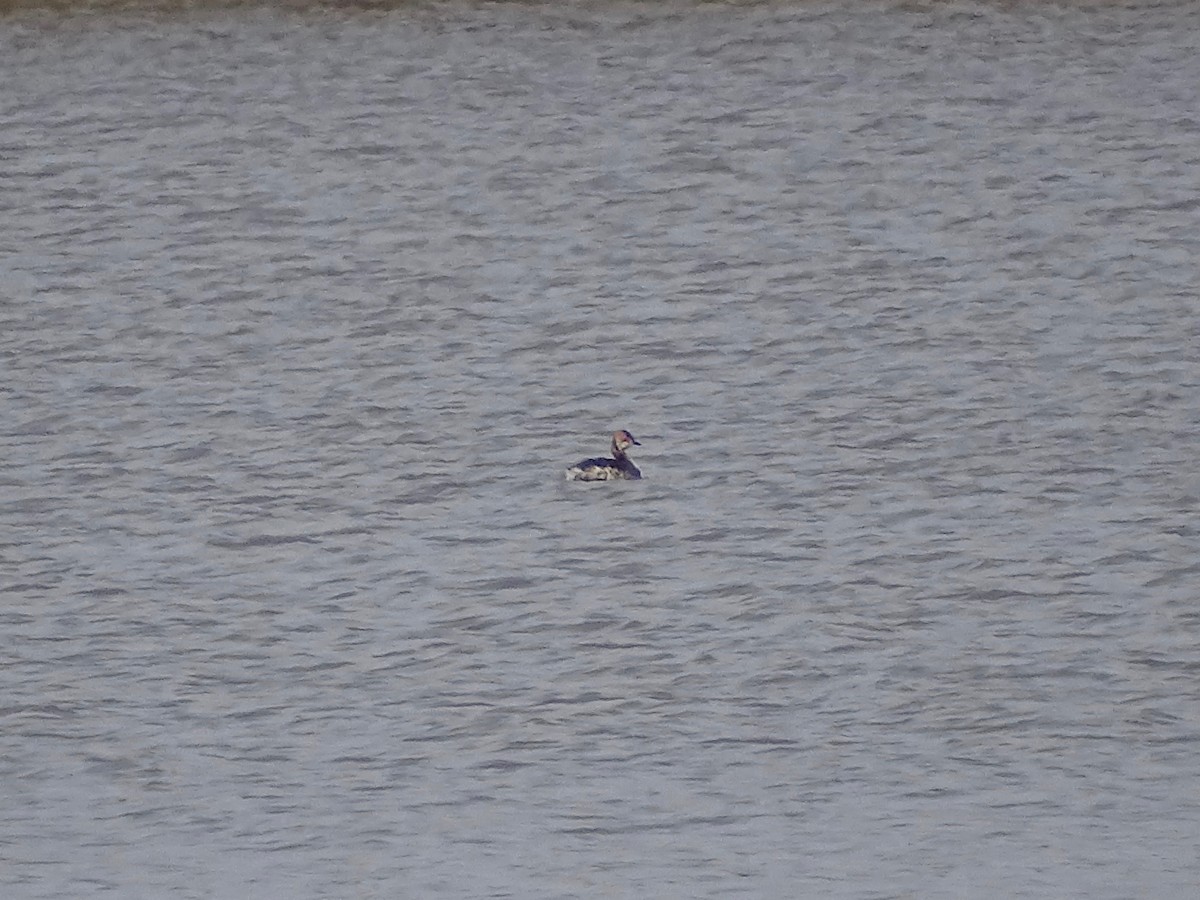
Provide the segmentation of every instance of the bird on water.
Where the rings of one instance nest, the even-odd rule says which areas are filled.
[[[571,481],[637,480],[641,478],[641,472],[628,457],[625,451],[628,447],[641,445],[628,430],[618,430],[612,436],[611,450],[612,458],[588,458],[567,469],[566,478]]]

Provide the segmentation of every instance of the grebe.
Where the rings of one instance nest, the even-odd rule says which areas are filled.
[[[625,450],[632,445],[641,445],[628,430],[620,430],[613,433],[611,448],[612,458],[596,458],[586,459],[569,468],[566,472],[567,479],[573,481],[601,481],[626,479],[631,480],[641,479],[641,472],[626,455]]]

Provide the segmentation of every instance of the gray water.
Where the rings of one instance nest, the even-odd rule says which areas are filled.
[[[785,3],[746,5],[440,4],[378,9],[9,10],[0,21],[0,892],[7,898],[85,897],[1194,897],[1200,880],[1200,459],[1200,53],[1198,4]],[[564,466],[602,451],[620,426],[638,436],[643,482],[568,485]]]

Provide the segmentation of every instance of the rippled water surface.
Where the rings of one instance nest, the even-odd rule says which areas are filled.
[[[355,10],[244,8],[73,13],[25,7],[0,15],[0,885],[4,897],[1193,897],[1200,878],[1200,318],[1200,8],[1195,4],[786,3],[744,5],[444,4]],[[603,451],[618,426],[637,434],[641,483],[567,484],[563,467]]]

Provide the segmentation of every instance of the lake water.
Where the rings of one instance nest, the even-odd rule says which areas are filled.
[[[1193,3],[428,4],[367,8],[53,9],[10,3],[0,22],[0,888],[5,898],[119,897],[1194,898],[1200,877],[1200,6]],[[568,485],[563,468],[604,451],[616,427],[638,436],[642,482]]]

